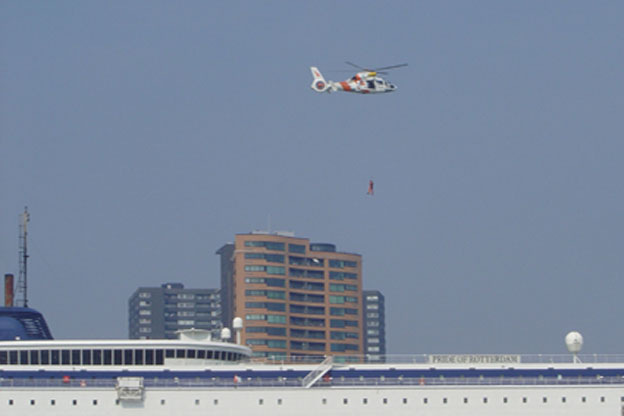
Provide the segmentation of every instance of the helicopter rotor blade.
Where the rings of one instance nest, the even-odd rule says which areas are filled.
[[[353,63],[348,61],[345,61],[345,63],[356,68],[361,69],[359,70],[369,71],[369,70]]]
[[[402,63],[404,64],[401,64],[389,66],[377,68],[375,69],[378,73],[381,70],[395,69],[396,68],[408,66],[408,64],[406,63]]]

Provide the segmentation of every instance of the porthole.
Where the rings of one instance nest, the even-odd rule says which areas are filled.
[[[195,400],[195,405],[199,405],[200,404],[200,400],[198,399]]]
[[[408,401],[407,398],[403,398],[402,402],[404,403],[402,404],[407,404]]]
[[[31,407],[32,405],[36,405],[34,404],[36,403],[34,399],[31,399],[30,402]]]
[[[218,405],[218,399],[214,399],[214,403],[213,401],[214,405]]]
[[[543,403],[547,403],[547,397],[543,397]]]
[[[97,406],[98,402],[97,399],[94,399],[92,403],[93,403],[94,406]]]
[[[277,399],[277,404],[280,405],[282,405],[282,399],[280,398]]]
[[[387,398],[383,398],[383,404],[387,404],[388,403],[388,399]]]
[[[325,405],[327,404],[327,399],[325,398],[322,399],[322,404]]]
[[[9,399],[8,403],[11,407],[14,403],[13,399]]]
[[[258,402],[259,405],[263,405],[263,399],[259,399]]]
[[[73,401],[72,399],[72,405],[75,406],[79,403],[78,402],[75,398]]]
[[[166,402],[165,399],[161,399],[160,403],[161,405],[165,405]]]
[[[347,398],[343,398],[343,404],[346,405],[348,404],[348,399]]]
[[[488,403],[488,398],[486,397],[483,398],[483,403],[486,404]]]
[[[363,401],[364,406],[365,405],[368,403],[368,399],[367,398],[363,398],[362,403]]]
[[[55,399],[51,399],[50,404],[52,406],[54,406],[56,403]]]
[[[448,403],[448,399],[447,398],[443,398],[443,404],[447,404]]]
[[[606,399],[605,398],[604,396],[601,396],[600,400],[603,404],[604,403]]]

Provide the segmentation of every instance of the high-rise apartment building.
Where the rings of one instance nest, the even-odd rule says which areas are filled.
[[[218,289],[185,289],[182,283],[166,283],[158,287],[139,287],[129,299],[129,339],[173,339],[177,338],[176,330],[192,328],[201,329],[212,331],[214,337],[219,337],[221,326],[221,315],[220,294]]]
[[[374,290],[363,290],[363,313],[364,329],[363,333],[364,337],[364,354],[366,354],[368,361],[379,361],[383,360],[386,353],[385,320],[385,300],[383,295],[380,291]]]
[[[311,243],[307,238],[297,238],[291,233],[254,232],[236,235],[234,243],[227,243],[216,252],[221,256],[221,290],[223,310],[223,325],[230,327],[233,317],[241,317],[244,322],[242,342],[252,348],[256,356],[278,357],[289,356],[354,356],[363,354],[362,319],[362,260],[359,254],[336,252],[336,245],[324,243]]]

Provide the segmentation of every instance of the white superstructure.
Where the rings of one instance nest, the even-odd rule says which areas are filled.
[[[624,356],[579,355],[578,336],[569,337],[573,355],[546,356],[457,354],[387,357],[385,363],[365,363],[365,357],[352,357],[354,362],[339,362],[337,358],[327,357],[321,362],[253,362],[249,348],[233,343],[211,340],[202,330],[182,331],[179,340],[0,341],[0,415],[107,415],[170,416],[174,412],[185,416],[202,415],[377,415],[498,415],[562,415],[621,416],[624,412]]]

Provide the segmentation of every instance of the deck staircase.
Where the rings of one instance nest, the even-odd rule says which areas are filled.
[[[313,370],[303,378],[302,383],[303,388],[310,388],[333,367],[333,356],[327,356],[319,365],[318,367]]]

